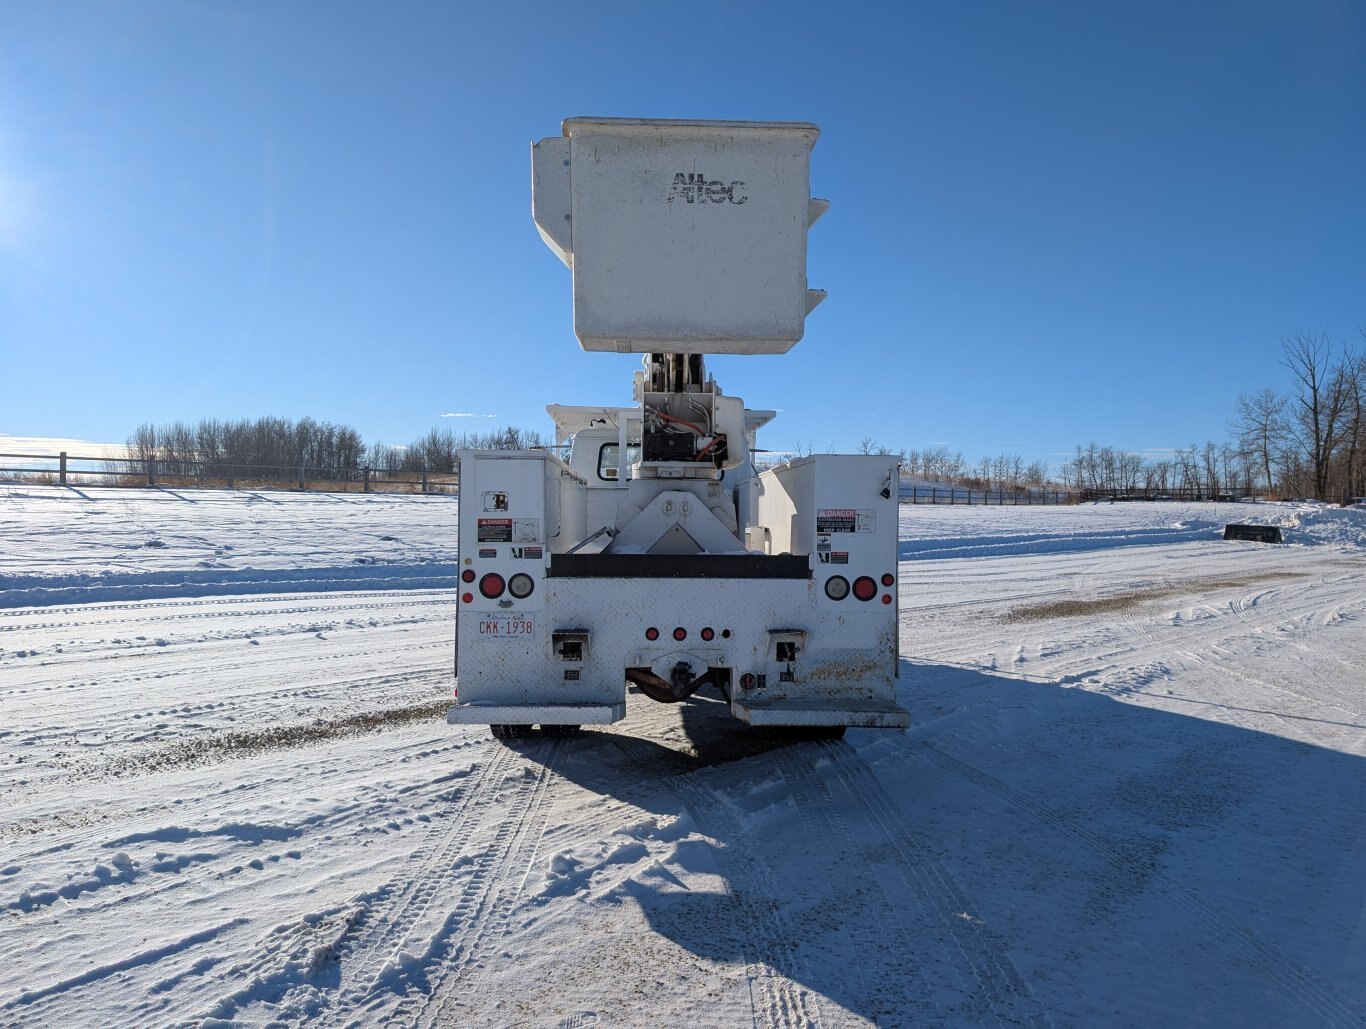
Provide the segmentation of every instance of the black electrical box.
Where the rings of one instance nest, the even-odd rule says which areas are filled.
[[[643,461],[693,461],[696,452],[695,438],[692,434],[684,432],[675,433],[667,432],[646,432],[643,437]]]

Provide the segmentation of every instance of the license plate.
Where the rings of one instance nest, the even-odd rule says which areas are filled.
[[[532,614],[515,614],[507,613],[481,616],[478,623],[478,637],[482,639],[510,639],[535,637],[535,622]]]

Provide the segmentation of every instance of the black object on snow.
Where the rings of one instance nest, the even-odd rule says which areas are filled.
[[[1280,528],[1276,526],[1233,524],[1227,524],[1224,531],[1224,540],[1237,540],[1277,544],[1284,542]]]

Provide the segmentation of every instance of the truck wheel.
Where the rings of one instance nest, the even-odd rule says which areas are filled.
[[[565,724],[554,724],[544,725],[540,727],[543,734],[549,737],[568,737],[578,735],[581,730],[581,725]]]
[[[505,724],[495,724],[490,726],[491,733],[496,738],[503,740],[521,739],[529,736],[531,725]]]

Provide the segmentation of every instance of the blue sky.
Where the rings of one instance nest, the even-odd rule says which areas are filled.
[[[1286,386],[1279,337],[1306,330],[1360,343],[1366,309],[1366,4],[1340,2],[763,4],[56,1],[0,5],[0,433],[122,441],[140,421],[304,415],[354,425],[366,439],[403,444],[437,426],[482,431],[507,423],[550,431],[545,403],[628,403],[636,356],[581,353],[572,333],[570,274],[541,243],[529,215],[529,145],[575,115],[815,121],[823,130],[812,157],[812,192],[833,203],[810,237],[809,282],[831,293],[787,356],[714,358],[709,365],[727,392],[781,411],[762,444],[848,450],[868,436],[894,448],[946,443],[971,459],[1004,451],[1054,461],[1085,441],[1149,451],[1223,438],[1238,392]]]

